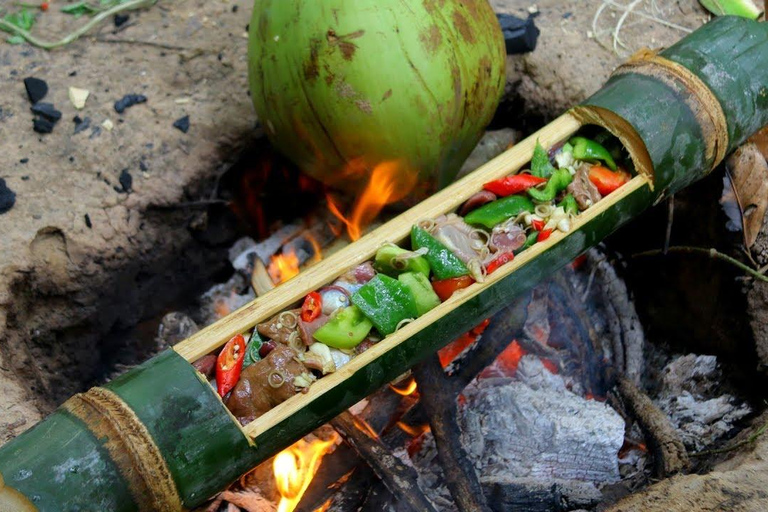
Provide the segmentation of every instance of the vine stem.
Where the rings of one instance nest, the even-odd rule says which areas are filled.
[[[129,1],[115,6],[99,13],[81,27],[68,34],[59,41],[47,41],[39,39],[28,32],[0,18],[0,29],[22,37],[29,43],[35,46],[48,50],[64,46],[78,39],[104,20],[115,14],[126,11],[149,7],[159,0],[129,0]]]
[[[713,248],[706,248],[683,246],[676,246],[667,248],[667,253],[677,253],[700,254],[708,255],[709,257],[727,262],[737,267],[755,278],[764,282],[768,282],[768,277],[762,274],[756,270],[728,255],[722,253]],[[665,254],[663,249],[656,249],[635,254],[632,258],[654,256]]]

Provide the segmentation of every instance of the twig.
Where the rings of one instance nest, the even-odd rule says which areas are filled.
[[[713,248],[706,248],[683,246],[668,247],[668,252],[675,253],[703,254],[729,263],[737,267],[757,279],[764,282],[768,282],[768,277],[732,257],[722,253]],[[652,256],[663,255],[663,250],[657,249],[634,254],[632,258]]]
[[[474,467],[461,443],[459,427],[457,421],[457,410],[456,395],[448,384],[449,380],[446,376],[436,353],[416,367],[414,372],[421,394],[420,402],[430,420],[431,431],[434,437],[441,466],[444,472],[446,484],[460,512],[484,512],[489,511],[482,488]]]
[[[28,32],[0,18],[0,29],[22,37],[29,43],[35,46],[48,50],[67,45],[85,34],[104,20],[112,16],[121,12],[138,9],[151,6],[158,0],[129,0],[129,1],[115,6],[99,13],[81,27],[71,32],[59,41],[47,41],[39,39]]]
[[[755,432],[746,439],[736,443],[732,446],[711,450],[706,450],[699,452],[687,454],[691,457],[701,457],[720,454],[729,452],[755,442],[768,428],[768,423],[763,425]]]
[[[208,51],[202,48],[188,47],[159,42],[133,39],[124,39],[101,37],[94,37],[93,39],[98,42],[103,43],[124,44],[137,45],[150,46],[168,50],[196,52],[201,53]]]

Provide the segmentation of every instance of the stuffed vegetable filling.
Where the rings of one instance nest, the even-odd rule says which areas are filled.
[[[469,198],[456,212],[421,221],[412,227],[409,243],[403,245],[387,244],[379,248],[373,260],[356,266],[328,285],[308,294],[297,308],[284,311],[248,332],[235,336],[216,354],[209,354],[194,363],[195,367],[210,380],[234,416],[244,425],[296,394],[307,390],[318,378],[337,371],[357,355],[449,299],[457,292],[485,279],[532,245],[546,241],[556,231],[568,234],[575,218],[629,181],[628,160],[614,139],[602,140],[575,137],[558,149],[548,152],[537,143],[529,168],[483,185],[483,189]]]

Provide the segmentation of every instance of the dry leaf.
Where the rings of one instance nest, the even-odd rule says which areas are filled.
[[[755,143],[765,159],[768,161],[768,126],[766,126],[760,130],[749,138],[747,142]]]
[[[728,160],[727,164],[731,173],[732,181],[741,209],[745,243],[748,249],[753,245],[762,226],[765,215],[768,208],[768,164],[756,144],[750,142],[740,147]]]

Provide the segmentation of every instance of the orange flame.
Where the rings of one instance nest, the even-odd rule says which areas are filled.
[[[352,241],[358,240],[361,236],[362,232],[376,217],[386,205],[403,199],[413,188],[416,184],[417,177],[415,172],[410,171],[396,161],[382,162],[373,168],[370,179],[362,193],[355,202],[350,219],[343,215],[331,196],[327,195],[329,209],[346,227],[349,236]]]
[[[335,444],[337,439],[335,435],[329,441],[315,440],[311,442],[307,442],[302,439],[276,456],[273,463],[273,467],[277,488],[282,497],[276,512],[292,512],[297,506],[307,489],[317,471],[323,456],[328,453]]]
[[[357,428],[362,431],[366,432],[370,437],[374,439],[378,439],[379,437],[376,431],[372,427],[372,426],[363,419],[357,416],[354,416],[354,423]]]
[[[274,282],[278,283],[282,283],[296,276],[299,272],[299,266],[300,266],[298,257],[294,251],[289,251],[291,252],[276,255],[272,257],[268,268],[268,273]]]
[[[321,247],[319,243],[311,233],[307,232],[305,237],[309,242],[312,246],[314,255],[312,262],[315,263],[321,261],[323,257],[322,251]]]
[[[402,430],[409,435],[413,437],[418,437],[427,432],[431,430],[430,426],[427,423],[419,427],[414,427],[406,424],[399,420],[396,425]]]
[[[394,386],[390,384],[390,388],[396,393],[402,396],[408,396],[416,392],[417,388],[417,383],[415,379],[411,378],[407,386],[403,389]]]
[[[315,512],[325,512],[329,509],[332,504],[333,500],[333,498],[329,498],[326,502],[314,511]]]

